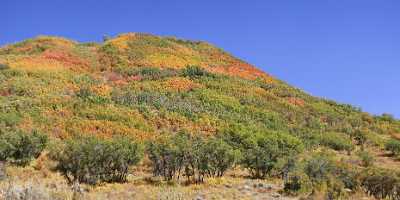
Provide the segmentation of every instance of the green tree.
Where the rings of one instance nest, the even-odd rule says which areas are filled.
[[[182,132],[172,135],[164,135],[160,137],[155,141],[148,142],[147,151],[149,158],[152,162],[153,174],[156,176],[162,176],[165,180],[169,181],[173,179],[179,180],[182,176],[186,178],[188,182],[203,182],[205,177],[220,177],[229,169],[234,165],[237,160],[239,152],[220,138],[193,136],[187,133]]]
[[[369,195],[373,196],[378,199],[400,199],[400,179],[398,174],[392,171],[385,169],[367,169],[362,172],[360,179],[361,179],[362,186]]]
[[[30,163],[34,159],[40,156],[41,152],[43,151],[46,146],[47,142],[47,136],[41,134],[36,131],[34,131],[30,134],[19,131],[14,132],[0,133],[0,178],[5,178],[5,165],[7,161],[13,164],[24,166]]]
[[[252,177],[257,178],[265,178],[274,168],[277,163],[279,158],[293,156],[297,154],[303,150],[303,146],[300,140],[294,137],[287,134],[279,133],[271,133],[264,135],[258,135],[253,138],[248,138],[247,144],[248,143],[252,144],[241,150],[243,155],[241,163],[244,168],[248,169]]]
[[[14,132],[2,133],[0,135],[0,160],[5,161],[9,161],[15,164],[24,166],[30,163],[31,161],[39,156],[46,146],[47,142],[47,136],[41,134],[36,131],[34,131],[30,134],[19,131]]]
[[[50,157],[57,162],[56,170],[58,170],[67,180],[71,184],[76,182],[81,183],[95,184],[99,182],[122,182],[126,181],[129,166],[137,164],[141,160],[143,152],[140,144],[124,137],[104,140],[93,137],[87,137],[83,138],[69,139],[61,144],[54,145],[50,153]]]
[[[213,138],[208,138],[204,145],[201,148],[199,153],[200,159],[200,170],[209,175],[210,176],[215,176],[220,177],[237,162],[240,153],[239,150],[236,150],[231,146],[221,139],[212,137]]]

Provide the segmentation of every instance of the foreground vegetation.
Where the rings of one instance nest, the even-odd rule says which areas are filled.
[[[310,197],[321,196],[328,199],[346,199],[361,191],[376,198],[398,199],[400,187],[400,171],[374,167],[373,161],[368,160],[369,164],[365,164],[365,151],[360,152],[359,166],[355,166],[347,161],[337,157],[334,150],[323,148],[305,153],[301,141],[292,136],[274,132],[257,135],[243,135],[230,132],[218,134],[214,136],[198,136],[183,132],[161,135],[154,140],[146,142],[146,151],[147,164],[142,163],[141,166],[151,170],[154,177],[160,177],[166,182],[186,184],[204,183],[205,179],[221,178],[228,172],[242,168],[247,172],[247,176],[258,179],[281,179],[283,186],[280,192],[287,195],[306,195]],[[80,184],[98,185],[105,182],[110,183],[116,183],[127,182],[128,175],[137,173],[133,167],[138,165],[143,158],[143,144],[134,141],[130,138],[119,137],[110,139],[101,139],[86,136],[60,141],[55,141],[47,147],[48,153],[43,156],[53,161],[49,170],[60,173],[66,180],[68,184],[73,185],[74,199],[78,199],[81,193]],[[38,158],[43,151],[47,143],[46,137],[33,131],[33,134],[14,133],[12,134],[2,133],[0,139],[3,154],[2,161],[12,165],[23,166],[29,165],[33,158]],[[394,141],[388,141],[387,146],[392,146]]]
[[[45,168],[62,175],[67,183],[74,186],[75,193],[79,192],[79,184],[98,186],[129,181],[140,167],[150,171],[151,177],[160,177],[161,182],[195,185],[208,184],[207,181],[228,178],[230,173],[237,171],[243,172],[243,179],[278,180],[281,185],[281,194],[314,197],[321,195],[329,199],[344,199],[363,191],[378,198],[398,199],[399,175],[395,169],[374,165],[374,161],[379,158],[374,152],[390,153],[388,158],[397,166],[397,157],[400,152],[400,122],[389,115],[373,116],[353,106],[311,96],[258,70],[250,65],[207,43],[160,37],[143,34],[124,34],[101,43],[80,43],[56,37],[40,37],[0,48],[0,168],[19,166],[37,166],[41,159],[47,160]]]

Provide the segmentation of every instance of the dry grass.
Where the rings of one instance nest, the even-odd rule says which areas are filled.
[[[258,197],[267,197],[281,189],[279,181],[253,180],[245,178],[242,171],[234,171],[225,177],[221,178],[208,178],[204,184],[194,184],[186,185],[185,182],[165,182],[158,178],[154,178],[148,171],[141,168],[135,170],[135,173],[129,176],[127,183],[118,183],[102,184],[95,186],[81,185],[83,192],[80,198],[85,200],[110,199],[116,200],[135,199],[158,199],[162,200],[177,199],[254,199]],[[30,166],[22,168],[20,167],[8,166],[7,171],[8,176],[7,180],[0,183],[1,198],[5,199],[5,195],[13,193],[16,197],[20,194],[28,194],[35,198],[21,198],[34,200],[39,199],[47,200],[45,199],[72,199],[73,194],[71,188],[62,177],[57,173],[51,172],[46,166],[52,165],[47,161],[43,161],[34,163]],[[254,187],[260,183],[272,185],[272,189],[264,189]]]
[[[272,199],[291,200],[303,198],[302,196],[294,197],[280,196],[279,192],[282,190],[282,181],[278,179],[266,180],[260,180],[250,179],[246,177],[246,172],[239,170],[230,171],[225,177],[219,178],[209,178],[202,184],[191,184],[187,185],[184,181],[180,182],[166,182],[158,178],[153,177],[147,169],[143,167],[135,168],[135,173],[129,175],[127,183],[112,183],[102,184],[95,186],[85,185],[81,185],[81,193],[79,199],[92,200],[112,199],[115,200],[138,199],[170,200],[203,199]],[[53,200],[72,200],[73,194],[71,186],[67,184],[63,177],[56,173],[50,171],[46,166],[51,166],[50,162],[46,160],[39,165],[37,161],[30,166],[24,168],[11,166],[7,168],[8,180],[0,182],[0,199],[7,199],[6,196],[15,198],[7,198],[11,200],[17,199],[44,200],[50,199]],[[349,197],[349,199],[373,199],[360,192],[356,192]],[[316,194],[313,199],[323,199],[322,195]]]

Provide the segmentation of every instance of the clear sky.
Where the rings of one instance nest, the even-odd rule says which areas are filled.
[[[352,104],[374,114],[391,113],[400,119],[400,0],[224,0],[71,0],[0,0],[0,45],[11,43],[42,34],[62,36],[81,41],[101,41],[103,34],[112,36],[126,32],[143,32],[161,35],[174,36],[182,38],[208,41],[275,76],[314,95]]]

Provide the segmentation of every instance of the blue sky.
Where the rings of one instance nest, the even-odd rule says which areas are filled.
[[[62,36],[81,41],[101,41],[103,34],[112,35],[125,32],[143,32],[161,35],[174,36],[187,39],[204,40],[214,44],[273,75],[314,95],[352,104],[374,114],[391,113],[400,118],[400,0],[267,0],[167,0],[144,0],[140,1],[124,0],[2,0],[0,16],[0,45],[11,43],[42,34]]]

